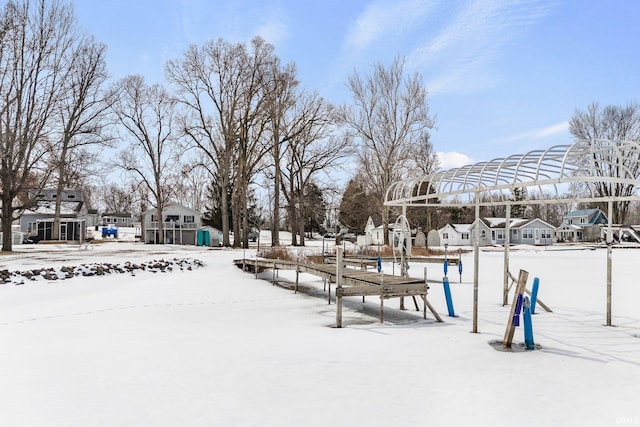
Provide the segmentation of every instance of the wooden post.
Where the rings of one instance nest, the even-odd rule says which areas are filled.
[[[423,319],[426,320],[427,316],[427,293],[425,293],[423,297],[423,303],[424,301],[423,308]],[[424,282],[428,290],[427,273],[427,267],[424,267]]]
[[[257,258],[255,258],[254,261],[254,268],[255,278],[257,281],[258,275],[258,269],[257,262]]]
[[[342,287],[342,277],[341,279],[342,272],[342,248],[338,248],[337,251],[336,276],[336,328],[342,328],[342,297],[341,293]]]
[[[272,285],[275,285],[276,273],[276,263],[274,260],[273,264],[272,277]]]
[[[296,270],[296,275],[295,288],[294,293],[296,293],[296,295],[298,291],[299,275],[299,267],[297,267]]]
[[[506,211],[505,214],[505,233],[504,250],[503,273],[503,306],[506,306],[508,304],[509,278],[509,257],[510,235],[510,218],[511,204],[507,203],[505,206]]]
[[[517,303],[519,295],[523,295],[525,289],[528,276],[528,272],[524,270],[520,270],[517,284],[516,289],[511,307],[506,330],[505,335],[503,341],[503,348],[511,348],[513,338],[515,331],[515,327],[513,320],[516,310]]]
[[[383,323],[384,321],[384,316],[383,312],[384,304],[384,298],[382,294],[380,297],[380,323]]]

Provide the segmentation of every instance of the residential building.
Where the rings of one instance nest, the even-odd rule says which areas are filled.
[[[556,227],[540,219],[512,218],[509,225],[510,239],[510,244],[550,245],[554,243],[552,232]],[[506,218],[480,218],[480,237],[479,246],[494,245],[503,245],[506,240]],[[475,227],[476,221],[469,226],[471,244],[475,244]]]
[[[176,244],[197,245],[198,241],[198,231],[202,226],[202,213],[176,203],[167,204],[163,209],[163,218],[158,218],[156,207],[143,213],[143,230],[145,243],[157,243],[160,241],[159,234],[159,221],[162,220],[164,233],[164,243],[169,244]]]
[[[573,211],[563,216],[563,221],[561,225],[555,229],[555,236],[558,241],[569,242],[595,242],[601,238],[601,228],[608,223],[607,217],[603,211],[599,209],[586,209]]]
[[[51,189],[46,189],[36,194],[30,194],[31,198],[36,200],[34,207],[23,212],[20,221],[20,231],[31,237],[37,236],[37,240],[52,240],[57,192]],[[81,190],[67,189],[61,192],[60,213],[60,221],[58,233],[58,240],[65,241],[84,241],[86,234],[86,217],[88,212]]]

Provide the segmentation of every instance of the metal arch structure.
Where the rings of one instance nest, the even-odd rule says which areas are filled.
[[[452,206],[475,206],[474,283],[473,332],[477,332],[478,277],[479,253],[479,206],[543,204],[577,202],[608,202],[607,263],[607,325],[611,327],[611,283],[612,235],[611,222],[613,202],[639,200],[640,180],[640,141],[582,140],[569,145],[557,145],[545,150],[537,150],[430,174],[416,179],[393,182],[386,193],[384,204],[388,206],[402,207],[404,216],[407,207]],[[597,184],[627,186],[633,190],[621,195],[610,194],[605,196],[594,193],[593,185],[587,186],[591,193],[583,196],[574,196],[563,193],[563,188],[571,184]],[[503,304],[507,305],[508,281],[510,208],[506,208],[506,217],[504,276],[503,280],[504,292]],[[515,191],[522,188],[539,190],[539,200],[512,200]]]
[[[412,180],[398,181],[391,184],[385,196],[385,206],[455,206],[475,204],[478,193],[487,194],[491,197],[477,201],[481,206],[502,205],[510,198],[516,188],[529,188],[538,189],[540,194],[550,196],[542,200],[517,201],[521,204],[607,201],[607,198],[593,194],[583,197],[568,197],[562,194],[562,184],[579,183],[601,183],[638,185],[640,143],[631,141],[618,141],[596,140],[594,141],[579,141],[570,145],[557,145],[545,150],[537,150],[504,158],[500,158],[435,173]],[[624,196],[611,196],[617,201],[640,199],[636,194]],[[609,173],[615,169],[615,174]]]

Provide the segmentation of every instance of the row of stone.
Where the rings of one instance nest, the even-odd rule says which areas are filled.
[[[155,273],[160,272],[170,272],[177,268],[181,270],[190,270],[204,265],[200,260],[194,259],[181,259],[175,258],[171,260],[153,260],[149,262],[137,264],[128,261],[123,264],[105,263],[82,264],[78,266],[63,266],[57,269],[53,267],[19,271],[0,270],[0,284],[19,282],[15,284],[23,284],[25,280],[35,281],[41,278],[48,281],[69,279],[78,276],[100,276],[113,273],[128,273],[134,275],[138,271],[147,271]]]

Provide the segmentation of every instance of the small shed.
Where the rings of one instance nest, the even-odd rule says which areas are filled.
[[[198,229],[197,240],[197,246],[217,247],[222,246],[222,232],[216,228],[211,226],[204,226]]]

